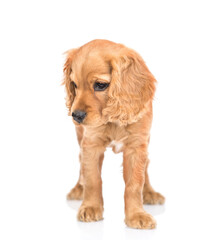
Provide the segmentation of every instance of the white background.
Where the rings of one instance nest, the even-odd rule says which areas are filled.
[[[6,1],[0,1],[0,149],[0,238],[4,240],[18,239],[22,240],[43,239],[107,239],[202,239],[203,210],[202,205],[203,200],[202,193],[203,129],[202,125],[203,119],[202,109],[203,99],[203,34],[203,8],[200,1],[103,1],[67,1],[27,1]],[[149,170],[153,187],[167,198],[164,206],[144,206],[157,219],[157,230],[136,230],[127,228],[124,223],[124,206],[123,199],[124,185],[122,177],[122,154],[115,155],[109,148],[106,153],[103,170],[104,220],[96,223],[80,223],[75,219],[80,202],[67,202],[66,195],[77,181],[79,168],[78,157],[79,151],[73,124],[65,106],[65,96],[64,87],[60,86],[63,75],[62,71],[64,60],[63,52],[97,38],[106,39],[125,44],[139,52],[158,81],[156,96],[154,103],[154,119],[151,133],[150,156],[151,162]]]

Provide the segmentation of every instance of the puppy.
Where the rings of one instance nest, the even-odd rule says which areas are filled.
[[[67,93],[66,104],[73,119],[80,147],[80,153],[79,157],[81,166],[79,179],[76,185],[67,196],[68,199],[84,199],[78,213],[78,220],[86,222],[102,220],[103,216],[103,204],[101,170],[105,149],[110,145],[115,153],[123,151],[123,175],[125,183],[125,222],[129,227],[141,229],[148,229],[155,228],[156,223],[153,217],[144,211],[143,204],[163,204],[165,199],[160,193],[155,192],[150,184],[147,171],[149,160],[147,151],[150,135],[150,129],[152,121],[152,102],[155,90],[155,85],[156,81],[154,77],[148,69],[143,60],[134,50],[128,48],[123,45],[105,40],[95,40],[86,44],[79,48],[67,51],[67,58],[64,67],[64,80],[65,88]]]

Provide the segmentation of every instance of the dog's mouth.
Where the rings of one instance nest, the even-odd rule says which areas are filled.
[[[101,116],[97,116],[91,117],[93,116],[87,116],[90,118],[86,118],[82,121],[79,121],[78,123],[77,119],[75,120],[73,116],[73,121],[74,125],[79,126],[90,127],[91,129],[91,127],[95,128],[93,127],[98,127],[103,125],[106,124],[106,123],[102,117]]]

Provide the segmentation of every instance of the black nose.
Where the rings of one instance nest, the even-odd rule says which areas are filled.
[[[79,110],[77,110],[73,112],[72,115],[73,119],[79,123],[81,123],[84,119],[86,115],[86,112]]]

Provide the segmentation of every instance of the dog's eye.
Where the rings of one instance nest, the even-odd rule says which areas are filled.
[[[94,90],[97,91],[102,91],[106,89],[109,85],[109,83],[105,83],[95,82],[94,86]]]
[[[75,88],[77,88],[77,86],[75,82],[72,82]]]

